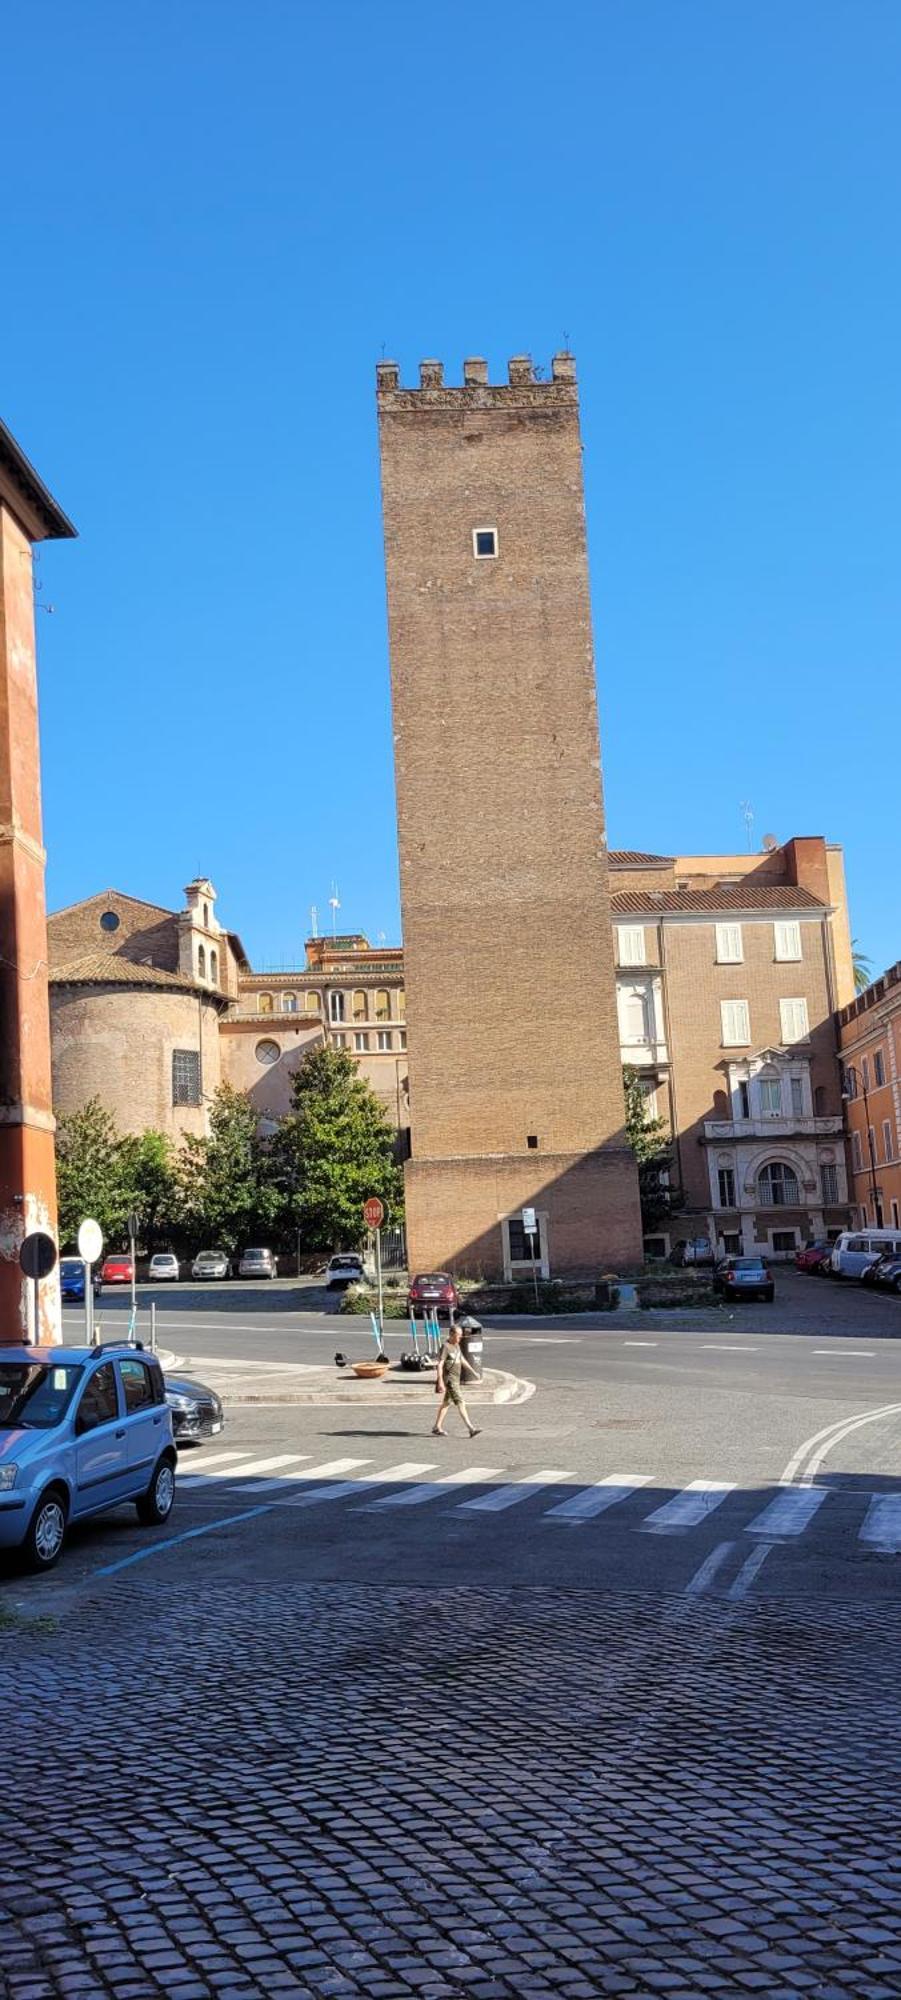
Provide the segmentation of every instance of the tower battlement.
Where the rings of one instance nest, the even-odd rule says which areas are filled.
[[[528,392],[527,402],[575,400],[576,370],[574,354],[562,351],[552,356],[550,378],[536,368],[529,354],[512,355],[507,363],[508,381],[501,384],[489,384],[487,361],[481,357],[467,357],[462,364],[463,380],[461,385],[445,384],[443,361],[436,359],[423,359],[419,365],[419,384],[417,388],[403,387],[399,364],[391,359],[379,362],[376,369],[378,399],[382,406],[389,398],[391,407],[404,407],[412,397],[418,406],[430,401],[439,406],[449,401],[470,400],[483,407],[485,403],[510,407],[524,390]]]

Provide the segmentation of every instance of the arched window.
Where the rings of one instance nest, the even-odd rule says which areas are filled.
[[[762,1169],[758,1177],[758,1198],[761,1205],[766,1207],[795,1206],[799,1204],[799,1188],[796,1175],[792,1167],[786,1163],[777,1160],[769,1163]]]
[[[329,998],[329,1013],[331,1022],[343,1022],[345,1018],[345,997],[342,991],[331,991]]]
[[[218,978],[218,966],[217,953],[215,949],[211,948],[210,953],[210,977],[213,982],[216,982]]]
[[[282,997],[282,1008],[285,1013],[293,1014],[298,1011],[297,996],[294,992],[285,992]]]
[[[318,1014],[320,1006],[320,997],[318,993],[311,990],[307,990],[304,995],[304,1011],[308,1014]]]
[[[352,1017],[355,1022],[366,1020],[368,1015],[368,1003],[366,991],[358,990],[353,993],[352,1010]]]
[[[198,947],[198,973],[201,978],[206,978],[206,956],[204,947],[201,943]]]
[[[209,905],[205,902],[203,905],[203,922],[204,928],[208,929],[209,927],[210,918]]]
[[[377,990],[376,995],[376,1019],[381,1022],[390,1020],[390,996],[386,990]]]
[[[257,1006],[257,1012],[262,1015],[271,1015],[274,1011],[274,1003],[272,994],[268,992],[263,992],[258,995]]]

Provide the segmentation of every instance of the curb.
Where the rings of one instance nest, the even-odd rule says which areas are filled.
[[[228,1382],[228,1370],[221,1374],[201,1361],[195,1364],[190,1357],[172,1357],[164,1364],[174,1372],[178,1368],[196,1368],[221,1398],[226,1408],[253,1406],[318,1405],[325,1407],[354,1404],[397,1406],[402,1404],[429,1407],[434,1393],[433,1377],[391,1375],[374,1381],[354,1378],[354,1382],[336,1373],[334,1378],[305,1388],[300,1385],[286,1389],[261,1387],[245,1390],[240,1380],[233,1385]],[[505,1371],[487,1369],[482,1380],[468,1389],[468,1399],[475,1406],[525,1403],[535,1394],[536,1384]]]

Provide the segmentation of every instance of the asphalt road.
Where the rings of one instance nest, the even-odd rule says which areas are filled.
[[[129,1509],[79,1532],[53,1576],[7,1582],[1,1675],[16,1716],[16,1765],[0,1879],[0,1987],[15,2000],[116,2000],[420,1995],[485,2000],[588,2000],[600,1994],[691,2000],[756,1993],[770,2000],[889,2000],[901,1992],[901,1885],[898,1868],[901,1491],[901,1302],[783,1273],[776,1303],[676,1319],[494,1325],[487,1358],[535,1383],[529,1401],[480,1409],[481,1436],[429,1436],[434,1403],[417,1389],[410,1406],[234,1405],[221,1440],[183,1454],[176,1511],[164,1530],[141,1530]],[[312,1286],[202,1293],[180,1286],[160,1298],[160,1337],[200,1373],[218,1360],[328,1361],[336,1348],[367,1350],[366,1328],[328,1313]],[[104,1337],[127,1321],[127,1302],[103,1298]]]

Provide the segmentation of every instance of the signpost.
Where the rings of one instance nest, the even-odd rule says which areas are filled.
[[[45,1231],[35,1231],[25,1237],[20,1247],[19,1260],[23,1274],[33,1282],[34,1344],[40,1344],[39,1289],[40,1281],[51,1273],[57,1261],[57,1250],[53,1238]]]
[[[536,1309],[539,1303],[537,1267],[535,1241],[538,1234],[537,1216],[534,1207],[527,1206],[522,1209],[522,1224],[524,1233],[529,1241],[530,1257],[532,1264],[533,1280],[535,1295]]]
[[[133,1338],[135,1325],[137,1304],[136,1297],[136,1242],[139,1226],[139,1218],[136,1212],[131,1211],[127,1219],[127,1226],[129,1238],[131,1269],[131,1309],[132,1315],[131,1326]]]
[[[383,1288],[380,1241],[381,1227],[385,1218],[385,1207],[380,1198],[374,1196],[367,1199],[363,1205],[363,1218],[368,1228],[374,1231],[375,1237],[376,1270],[377,1278],[379,1338],[383,1344],[384,1335],[383,1328]]]
[[[94,1323],[93,1266],[100,1258],[103,1246],[103,1237],[99,1224],[89,1217],[80,1224],[77,1241],[79,1254],[83,1261],[85,1273],[84,1307],[85,1313],[85,1341],[88,1346],[94,1345]]]

